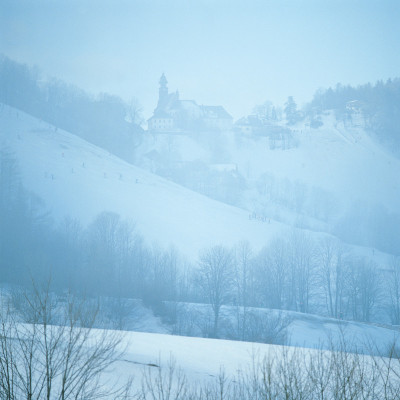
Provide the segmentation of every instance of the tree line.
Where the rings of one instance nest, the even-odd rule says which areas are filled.
[[[93,323],[96,318],[96,310],[88,307],[88,303],[71,295],[67,295],[61,307],[55,300],[48,286],[39,287],[34,283],[29,290],[14,292],[14,296],[19,295],[18,303],[1,296],[0,321],[0,397],[5,400],[95,399],[132,400],[251,400],[255,399],[278,400],[296,400],[371,399],[394,400],[400,397],[400,354],[396,341],[389,345],[385,351],[376,352],[375,343],[369,343],[371,356],[366,356],[343,340],[336,344],[331,344],[330,350],[293,348],[281,346],[271,346],[263,352],[253,350],[247,365],[241,365],[237,372],[227,374],[221,366],[219,374],[197,381],[189,380],[171,357],[167,364],[161,359],[143,366],[138,376],[134,376],[130,367],[131,360],[125,360],[124,334],[117,331],[93,330]],[[123,364],[126,378],[122,380],[115,377],[115,366]]]
[[[142,108],[137,99],[133,98],[128,104],[119,97],[103,93],[95,97],[74,86],[52,78],[44,79],[39,69],[18,63],[0,54],[0,102],[19,109],[33,116],[49,123],[60,129],[68,131],[129,161],[133,160],[135,147],[140,143],[142,130],[140,125],[143,121]]]
[[[399,157],[400,153],[400,78],[380,80],[373,84],[369,83],[356,86],[338,84],[327,89],[320,89],[316,91],[311,101],[306,104],[299,110],[293,96],[289,96],[284,105],[283,111],[288,125],[294,125],[298,122],[307,118],[311,128],[318,128],[323,125],[322,116],[326,111],[333,110],[337,121],[350,125],[354,123],[356,115],[360,116],[368,133],[377,138],[389,150]],[[262,120],[274,121],[277,113],[271,113],[274,108],[271,102],[266,101],[263,105],[255,106],[254,113]]]
[[[0,153],[0,272],[2,282],[19,283],[29,282],[31,276],[45,280],[51,274],[54,287],[60,291],[69,287],[81,293],[119,298],[140,298],[157,312],[164,313],[164,301],[206,303],[211,305],[214,317],[210,336],[218,336],[221,306],[225,305],[238,306],[245,310],[255,307],[289,310],[363,321],[375,321],[382,312],[395,324],[400,324],[400,258],[393,256],[390,266],[372,262],[372,257],[361,257],[334,238],[327,236],[317,240],[306,234],[293,231],[291,235],[275,239],[258,252],[247,243],[240,243],[231,248],[219,244],[202,250],[196,262],[186,263],[176,249],[163,249],[145,242],[133,223],[112,212],[102,212],[85,228],[77,221],[69,218],[57,225],[53,224],[40,200],[25,191],[20,182],[17,163],[12,154],[3,148]]]
[[[327,110],[334,110],[337,118],[345,123],[352,121],[354,111],[354,107],[362,115],[367,130],[375,135],[388,149],[392,151],[398,156],[400,153],[400,132],[399,128],[400,116],[400,78],[389,79],[385,82],[381,80],[373,84],[369,83],[355,87],[348,85],[337,84],[336,87],[317,91],[312,100],[306,107],[306,113],[312,117],[316,116]],[[355,103],[353,107],[349,102]]]

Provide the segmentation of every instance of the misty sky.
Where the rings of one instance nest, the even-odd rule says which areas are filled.
[[[251,111],[253,106],[268,99],[281,105],[290,94],[300,103],[310,100],[316,89],[341,83],[359,84],[400,75],[400,1],[286,1],[282,0],[268,1],[215,1],[95,0],[39,0],[35,1],[2,0],[0,4],[0,52],[18,61],[36,65],[47,74],[77,85],[93,93],[107,92],[119,95],[128,100],[135,95],[143,105],[147,119],[157,103],[158,79],[163,71],[167,75],[170,90],[179,89],[182,99],[195,99],[199,104],[222,105],[236,118]]]

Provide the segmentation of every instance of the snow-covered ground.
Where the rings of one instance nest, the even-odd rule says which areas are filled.
[[[142,390],[163,390],[167,397],[145,397],[149,398],[172,398],[167,394],[170,388],[174,394],[179,378],[188,390],[209,385],[218,385],[218,379],[222,377],[227,386],[231,383],[239,383],[242,377],[248,384],[255,383],[253,379],[262,379],[262,372],[259,368],[264,359],[268,361],[273,369],[274,385],[280,385],[279,377],[305,376],[309,371],[309,362],[318,362],[318,355],[324,354],[321,363],[313,366],[325,367],[326,371],[333,381],[343,370],[356,373],[345,375],[343,379],[349,379],[351,383],[356,384],[360,378],[359,370],[363,377],[385,378],[384,359],[376,358],[372,361],[370,356],[361,356],[353,365],[351,359],[357,360],[356,355],[341,355],[324,351],[265,344],[212,339],[208,339],[139,332],[107,331],[107,340],[114,341],[114,337],[122,339],[117,348],[123,352],[116,362],[100,374],[100,381],[103,389],[112,390],[133,378],[132,394],[138,394]],[[92,329],[85,345],[91,346],[104,337],[104,330]],[[60,381],[59,376],[52,379],[52,391],[56,392]],[[391,377],[397,380],[398,365],[395,360]],[[382,371],[383,375],[378,375],[379,363],[383,366]],[[381,383],[374,380],[373,385],[376,390]],[[375,368],[376,375],[368,372],[371,367]],[[337,364],[330,364],[330,360],[336,360]],[[29,332],[29,325],[25,325],[26,331]],[[112,396],[105,398],[116,398]]]
[[[177,303],[177,310],[184,310],[185,315],[197,329],[191,329],[190,335],[182,329],[178,336],[170,333],[178,330],[175,326],[154,315],[152,310],[144,306],[140,299],[124,299],[123,317],[116,314],[122,310],[113,308],[114,303],[112,298],[101,297],[100,302],[101,306],[96,326],[122,330],[128,349],[127,358],[130,363],[140,365],[157,364],[160,357],[165,364],[171,357],[176,359],[182,368],[190,370],[189,361],[192,356],[201,364],[203,358],[216,357],[206,375],[217,374],[221,365],[230,368],[240,362],[250,362],[249,356],[254,352],[265,352],[269,349],[282,347],[259,343],[223,339],[234,337],[236,306],[223,306],[221,310],[220,339],[209,339],[201,338],[201,321],[213,318],[211,307],[205,304],[189,303]],[[259,308],[248,308],[247,312],[269,317],[271,321],[278,316],[284,321],[285,336],[283,344],[292,347],[329,350],[333,347],[338,348],[345,342],[347,349],[367,354],[376,354],[385,353],[393,343],[400,341],[400,327],[388,326],[352,321],[348,321],[291,311]],[[8,304],[12,291],[10,285],[2,285],[0,292],[1,305]],[[229,347],[232,354],[238,346],[239,351],[232,362],[231,357],[224,349]],[[275,329],[273,322],[265,329]],[[207,349],[214,349],[205,357]],[[248,325],[252,320],[247,316]],[[232,374],[237,370],[233,367]],[[189,318],[188,312],[193,313]],[[178,322],[179,311],[176,317]],[[187,326],[190,321],[185,321]],[[200,350],[203,345],[204,351]]]
[[[163,366],[166,365],[171,357],[175,359],[178,366],[184,370],[186,375],[195,381],[218,375],[222,366],[228,373],[234,375],[238,369],[247,367],[251,361],[251,357],[253,353],[266,353],[271,345],[213,339],[209,339],[135,332],[127,332],[125,339],[128,344],[127,352],[125,356],[126,364],[129,368],[124,369],[125,373],[130,372],[135,375],[139,375],[144,366],[150,364],[160,365],[160,359]]]
[[[127,378],[130,374],[135,377],[136,385],[140,384],[141,377],[144,369],[149,368],[155,371],[160,367],[167,368],[171,358],[175,361],[177,366],[183,371],[190,384],[214,381],[222,369],[230,380],[240,371],[250,372],[253,359],[261,359],[265,357],[279,357],[286,350],[293,351],[283,346],[222,340],[187,337],[134,332],[126,332],[125,341],[128,345],[124,360],[118,363],[112,373],[112,375]],[[299,349],[304,354],[303,359],[307,358],[307,354],[312,354],[313,350],[309,349],[305,350]]]
[[[372,204],[379,203],[384,205],[390,210],[399,212],[400,188],[400,160],[392,155],[378,143],[371,138],[361,126],[344,125],[335,119],[331,112],[323,118],[324,125],[317,129],[312,129],[302,122],[293,127],[294,138],[298,146],[285,150],[277,149],[271,150],[266,139],[258,141],[248,140],[244,142],[240,148],[236,147],[232,156],[238,162],[239,170],[245,171],[250,179],[257,179],[261,174],[266,173],[282,180],[286,179],[321,188],[332,194],[335,198],[347,203],[362,201]]]
[[[367,354],[374,352],[385,352],[394,341],[400,339],[400,328],[360,322],[340,320],[332,318],[285,310],[276,310],[261,308],[247,308],[246,325],[252,324],[251,314],[260,318],[264,316],[270,321],[263,325],[265,331],[261,336],[271,342],[292,346],[328,350],[334,346],[339,347],[343,340],[346,344],[347,348]],[[118,310],[112,309],[113,299],[103,298],[100,318],[102,327],[115,328],[120,324],[119,329],[132,332],[167,334],[173,333],[182,336],[203,337],[211,329],[209,325],[213,320],[213,313],[211,308],[208,304],[166,302],[166,313],[164,321],[159,317],[155,316],[152,310],[144,306],[142,300],[124,299],[124,313],[121,319],[117,316]],[[219,339],[230,339],[240,336],[237,325],[237,308],[233,306],[222,306],[220,313]],[[172,310],[175,322],[168,322],[168,309]],[[172,350],[163,350],[167,356]],[[257,342],[265,339],[250,339]],[[162,351],[161,346],[154,354]],[[170,339],[174,342],[180,339]],[[243,308],[239,311],[243,313]],[[253,329],[257,329],[256,324]],[[112,311],[111,315],[108,311]],[[284,328],[280,331],[280,327]]]
[[[293,320],[288,329],[289,344],[293,346],[329,349],[332,342],[337,347],[342,339],[345,341],[348,348],[368,353],[378,350],[378,352],[385,352],[395,340],[399,339],[400,331],[397,329],[370,324],[351,321],[342,321],[331,318],[326,318],[308,314],[304,314],[289,312]]]
[[[215,157],[225,158],[227,162],[236,165],[238,172],[250,182],[256,182],[261,176],[266,175],[278,182],[289,181],[294,184],[301,184],[322,189],[346,205],[359,201],[371,204],[379,203],[386,206],[389,210],[399,212],[400,186],[400,160],[392,155],[366,132],[361,121],[345,124],[336,120],[333,111],[323,116],[323,125],[317,129],[310,128],[305,120],[291,127],[292,132],[291,147],[284,150],[280,148],[271,149],[269,138],[249,135],[240,135],[230,132],[222,134],[198,134],[197,136],[154,134],[147,136],[138,151],[144,159],[149,152],[155,151],[176,162],[188,162],[198,160],[211,165]],[[246,207],[252,207],[251,202],[247,202]]]
[[[214,244],[232,244],[242,240],[248,240],[258,247],[262,246],[269,238],[286,231],[287,227],[273,221],[268,225],[249,220],[247,211],[226,205],[186,189],[129,164],[107,152],[77,137],[11,108],[3,106],[0,112],[0,141],[16,154],[21,171],[24,185],[43,199],[57,221],[67,216],[79,219],[84,224],[91,222],[95,216],[104,211],[112,211],[132,220],[141,234],[150,242],[154,241],[163,246],[174,245],[187,255],[197,255],[199,249]]]
[[[254,248],[259,249],[276,236],[287,235],[293,228],[271,218],[269,222],[263,222],[249,218],[248,211],[221,203],[184,188],[125,162],[109,153],[77,137],[10,107],[2,105],[0,109],[0,143],[14,152],[18,160],[24,185],[43,199],[55,220],[59,221],[68,216],[79,219],[83,224],[88,224],[102,211],[112,211],[135,222],[138,230],[149,243],[155,242],[164,247],[174,246],[190,258],[197,257],[199,249],[216,244],[232,245],[246,239]],[[309,142],[309,153],[292,150],[300,155],[290,159],[292,151],[268,151],[260,149],[269,167],[283,174],[297,173],[303,168],[300,156],[308,160],[307,168],[324,177],[316,160],[324,164],[328,158],[328,145],[324,146],[325,154],[316,155],[313,149],[317,144]],[[387,192],[384,197],[393,200],[398,194],[400,176],[392,172],[399,170],[399,162],[386,155],[380,158],[380,163],[393,163],[385,172],[391,172],[392,186],[382,183]],[[380,169],[371,165],[371,184],[373,193],[380,181],[376,173]],[[351,167],[350,160],[354,158],[348,149],[347,164],[343,164],[343,175],[348,176],[347,168]],[[256,153],[255,148],[248,148],[249,153],[254,151],[254,160],[261,159],[261,153]],[[358,249],[361,253],[372,254],[369,249]],[[359,163],[368,161],[360,155]],[[333,147],[331,160],[336,153]],[[373,257],[381,257],[376,251]],[[336,150],[344,155],[344,150]],[[314,233],[319,238],[321,233]],[[275,157],[275,161],[268,164]]]
[[[348,321],[291,311],[259,308],[246,308],[246,328],[250,330],[253,323],[253,329],[257,330],[258,325],[254,323],[251,317],[254,316],[258,318],[258,324],[262,324],[263,317],[265,318],[260,337],[268,338],[269,343],[276,343],[299,347],[331,349],[332,345],[339,346],[341,341],[345,341],[349,349],[357,350],[368,354],[375,349],[370,347],[373,343],[379,351],[383,352],[388,349],[391,343],[400,336],[400,329],[392,327],[352,321]],[[177,307],[176,321],[177,329],[184,335],[190,332],[190,336],[202,336],[202,324],[212,321],[213,315],[211,308],[207,305],[203,304],[179,303]],[[221,309],[220,334],[221,338],[231,338],[240,337],[239,329],[244,329],[237,326],[237,313],[241,312],[240,320],[243,325],[243,309],[224,305]],[[259,342],[264,339],[254,339]],[[182,322],[182,326],[178,325]]]

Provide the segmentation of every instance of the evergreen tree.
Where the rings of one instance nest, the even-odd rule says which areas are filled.
[[[286,116],[288,126],[289,125],[293,125],[297,122],[299,121],[299,113],[297,109],[297,105],[294,100],[293,96],[289,96],[287,101],[285,104],[284,112]]]

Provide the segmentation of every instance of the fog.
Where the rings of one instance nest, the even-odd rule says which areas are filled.
[[[4,1],[0,4],[0,397],[10,400],[17,398],[96,398],[103,389],[108,398],[145,400],[158,380],[163,391],[163,360],[146,360],[133,349],[128,359],[116,349],[125,341],[124,330],[320,349],[308,358],[282,347],[277,365],[269,353],[260,363],[253,357],[252,390],[247,372],[240,378],[218,376],[219,391],[229,381],[226,399],[258,399],[263,389],[257,377],[269,368],[277,392],[287,377],[303,384],[300,395],[285,398],[323,399],[310,382],[318,381],[336,399],[351,386],[352,398],[398,399],[400,302],[400,100],[399,3],[394,1],[249,1]],[[112,391],[98,384],[109,366],[123,362],[144,369],[143,384],[131,397],[132,380]],[[216,399],[216,387],[200,387],[192,399]],[[361,353],[370,355],[371,379],[361,378],[366,368]],[[171,386],[181,387],[172,363],[168,368]],[[329,373],[321,349],[331,350]],[[76,373],[90,358],[91,364],[85,374]],[[185,366],[197,377],[196,362]],[[157,368],[157,379],[143,367]],[[344,379],[351,370],[362,375]],[[155,354],[154,342],[149,339],[150,354]]]
[[[4,0],[1,5],[0,24],[0,51],[15,60],[39,66],[45,73],[75,84],[93,93],[106,92],[118,95],[127,100],[134,96],[139,98],[144,107],[146,118],[150,117],[154,104],[155,83],[162,72],[166,73],[172,90],[179,89],[182,98],[195,99],[201,104],[223,104],[235,118],[249,113],[254,106],[268,99],[281,105],[290,94],[301,104],[309,100],[319,87],[327,88],[338,83],[356,85],[397,76],[400,56],[397,50],[400,30],[398,25],[399,5],[397,1],[352,1],[253,1],[244,3],[239,1],[200,1],[196,2],[176,1],[54,1],[22,2]]]

